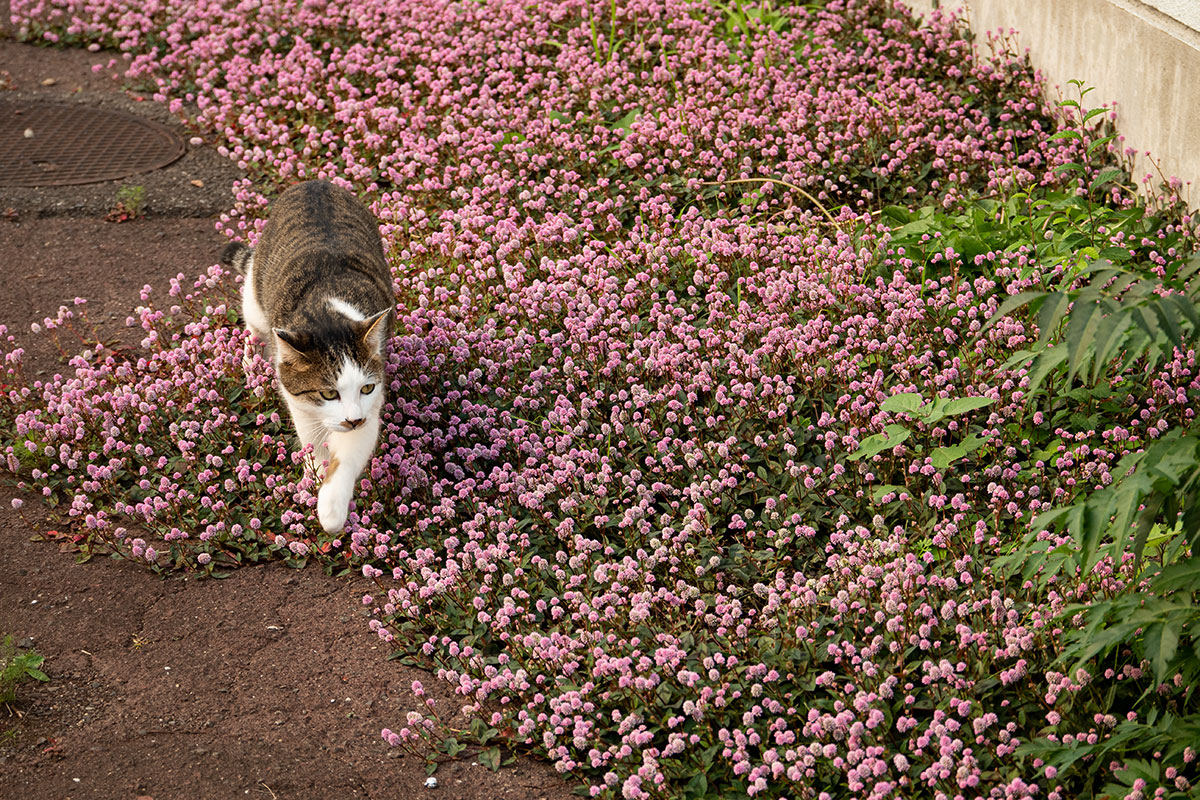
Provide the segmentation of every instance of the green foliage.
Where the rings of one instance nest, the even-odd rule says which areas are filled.
[[[1171,356],[1176,348],[1185,349],[1200,339],[1200,282],[1192,280],[1200,268],[1200,258],[1194,257],[1166,277],[1115,267],[1104,259],[1085,267],[1072,277],[1087,281],[1078,288],[1065,287],[1052,291],[1026,291],[1006,299],[988,325],[1025,306],[1036,315],[1040,336],[1034,348],[1017,352],[1009,359],[1008,367],[1029,362],[1030,394],[1034,393],[1052,373],[1061,368],[1064,386],[1070,387],[1078,376],[1093,385],[1111,370],[1122,371],[1139,358],[1145,358],[1149,370]]]
[[[969,397],[951,399],[934,398],[926,405],[919,393],[910,392],[893,395],[881,404],[881,411],[906,414],[915,421],[928,425],[933,425],[948,417],[957,416],[986,407],[996,402],[993,398]],[[908,440],[914,431],[901,424],[890,424],[885,426],[883,433],[871,435],[863,439],[858,449],[846,458],[851,462],[876,456],[885,450],[896,447]],[[972,433],[958,444],[934,448],[930,453],[933,465],[940,469],[946,468],[956,460],[982,447],[987,441],[983,438]]]
[[[142,217],[145,213],[146,205],[146,195],[144,187],[140,185],[123,185],[117,191],[115,204],[106,218],[110,221],[121,222]]]
[[[48,677],[40,668],[45,660],[42,655],[31,649],[25,650],[18,653],[11,635],[5,635],[0,646],[0,703],[10,703],[15,700],[18,686],[27,680],[48,681]]]
[[[1195,693],[1200,680],[1200,436],[1191,414],[1184,414],[1182,424],[1159,436],[1153,431],[1148,446],[1127,451],[1112,472],[1113,482],[1084,489],[1070,504],[1050,508],[1032,521],[1030,533],[997,566],[1045,588],[1078,569],[1087,574],[1102,568],[1122,577],[1108,595],[1065,606],[1058,617],[1069,629],[1059,663],[1096,672],[1121,663],[1148,666],[1154,682],[1140,693],[1113,683],[1091,703],[1102,710],[1133,708],[1108,736],[1068,744],[1049,737],[1028,743],[1022,749],[1060,771],[1077,764],[1121,764],[1114,781],[1104,781],[1096,768],[1083,770],[1082,793],[1126,797],[1135,787],[1163,787],[1164,797],[1195,797],[1197,790],[1166,765],[1191,763],[1200,732]],[[1019,292],[1001,303],[982,331],[1021,311],[1038,329],[1037,343],[1013,356],[1005,366],[1027,369],[1029,402],[1057,418],[1073,404],[1103,402],[1133,389],[1132,382],[1152,380],[1159,366],[1194,348],[1200,337],[1200,263],[1186,224],[1167,224],[1144,203],[1117,209],[1093,206],[1091,198],[1119,177],[1116,169],[1093,170],[1075,162],[1058,168],[1079,178],[1076,199],[1029,205],[1031,227],[1044,231],[1043,252],[1062,257],[1057,287]],[[1079,127],[1056,135],[1088,142],[1086,123],[1103,113],[1070,100],[1063,105],[1077,112]],[[1110,136],[1091,140],[1085,151],[1092,155]],[[1154,692],[1154,688],[1174,685],[1180,692]],[[1159,236],[1147,237],[1145,226],[1157,227]],[[1126,675],[1138,674],[1143,667],[1125,667]]]

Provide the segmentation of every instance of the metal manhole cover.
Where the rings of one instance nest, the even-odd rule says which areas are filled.
[[[29,102],[0,101],[0,186],[25,187],[76,185],[116,179],[166,166],[184,154],[185,146],[181,138],[164,125],[123,112],[86,106]]]

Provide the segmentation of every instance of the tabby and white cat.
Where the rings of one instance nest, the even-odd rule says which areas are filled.
[[[352,193],[322,181],[310,181],[290,187],[271,204],[268,222],[255,248],[232,242],[221,253],[221,262],[244,273],[242,316],[250,332],[266,345],[276,371],[278,383],[302,445],[312,444],[317,465],[326,462],[317,507],[321,527],[328,532],[342,531],[358,479],[375,450],[385,387],[385,347],[391,332],[391,310],[396,306],[390,272],[385,260],[377,221]]]

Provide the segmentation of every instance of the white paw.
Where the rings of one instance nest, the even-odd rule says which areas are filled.
[[[319,491],[317,507],[319,522],[326,533],[339,533],[344,527],[348,512],[352,493],[336,484],[324,484]]]
[[[252,374],[254,359],[254,349],[251,340],[247,339],[244,348],[242,362],[243,371],[248,376]]]

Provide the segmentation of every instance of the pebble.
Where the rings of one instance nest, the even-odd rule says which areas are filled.
[[[431,789],[433,788],[437,788],[438,782],[436,778],[430,775],[425,781],[424,786]]]

